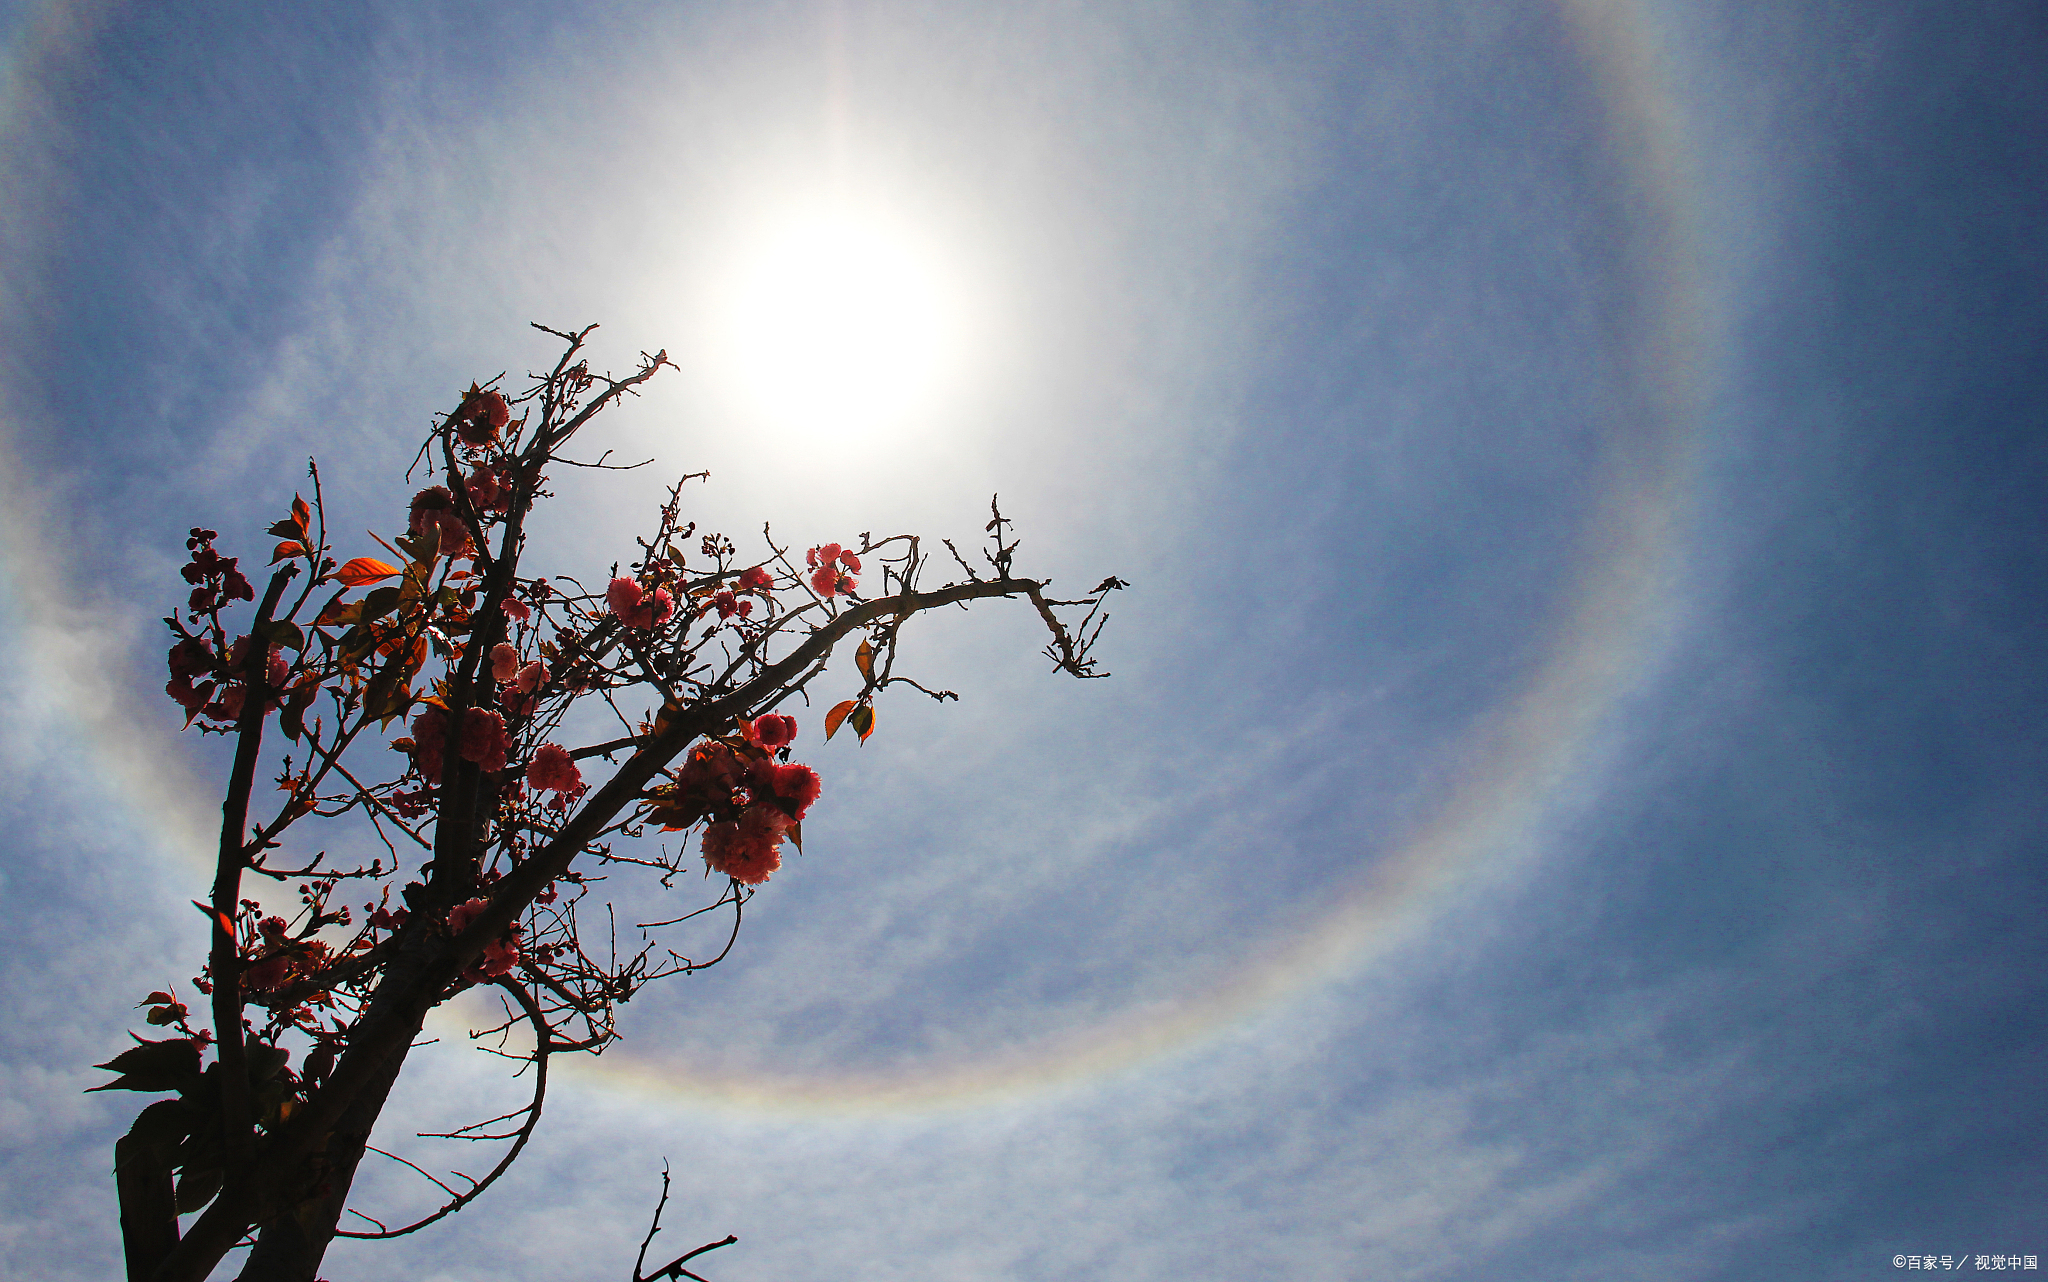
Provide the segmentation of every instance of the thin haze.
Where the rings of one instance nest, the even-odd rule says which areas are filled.
[[[599,323],[602,360],[665,347],[684,369],[616,416],[602,445],[655,468],[565,477],[537,541],[549,570],[594,575],[630,552],[666,477],[709,467],[691,513],[704,527],[802,544],[900,530],[973,539],[996,491],[1025,536],[1021,567],[1079,589],[1112,572],[1132,581],[1104,641],[1112,682],[1054,679],[1016,609],[932,619],[909,659],[960,704],[886,702],[872,743],[799,741],[827,784],[797,859],[762,892],[730,962],[633,1002],[618,1050],[565,1071],[529,1157],[477,1207],[400,1244],[336,1245],[328,1279],[624,1277],[667,1159],[678,1184],[667,1238],[741,1237],[709,1270],[719,1282],[821,1278],[1869,1278],[1905,1256],[2048,1254],[2043,1167],[2043,437],[2045,32],[2028,6],[1673,7],[1588,0],[1469,7],[821,4],[15,7],[4,23],[0,571],[4,680],[0,1273],[103,1278],[119,1269],[110,1151],[136,1100],[83,1095],[148,991],[191,974],[222,758],[162,698],[162,627],[185,527],[204,522],[247,557],[316,454],[342,531],[393,526],[417,436],[459,386],[549,358],[524,325]],[[949,375],[875,420],[836,427],[763,410],[733,373],[729,293],[773,226],[837,201],[893,230],[948,300]],[[427,1162],[450,1099],[516,1100],[455,1009],[385,1119],[394,1146]],[[364,1209],[401,1216],[432,1191],[396,1164],[365,1170]]]

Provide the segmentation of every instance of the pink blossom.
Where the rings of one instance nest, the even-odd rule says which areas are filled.
[[[711,603],[717,610],[721,620],[729,618],[736,614],[743,619],[749,617],[754,604],[751,600],[739,601],[732,590],[721,590],[712,596]]]
[[[275,953],[247,967],[242,976],[242,985],[246,990],[257,991],[272,990],[282,986],[290,977],[292,959],[288,953]]]
[[[507,596],[501,604],[501,608],[507,616],[521,623],[529,622],[531,616],[531,609],[527,604],[515,597]]]
[[[269,648],[265,669],[265,680],[273,692],[282,687],[289,675],[289,664],[284,658],[279,648],[274,645]],[[230,649],[229,666],[232,671],[239,671],[247,659],[251,638],[245,635],[236,640]],[[270,708],[277,706],[273,701]]]
[[[495,772],[506,768],[510,745],[503,717],[495,711],[471,708],[463,714],[462,731],[459,752],[463,758],[476,763],[486,772]]]
[[[213,657],[209,644],[202,638],[187,638],[179,641],[168,653],[169,669],[173,677],[187,679],[212,672]]]
[[[518,670],[519,662],[517,650],[510,643],[500,643],[493,647],[490,656],[493,676],[495,680],[502,682],[511,680]]]
[[[190,638],[182,640],[169,651],[168,664],[172,680],[166,685],[166,692],[189,713],[196,714],[208,703],[214,688],[212,681],[195,688],[192,678],[202,676],[211,676],[213,668],[213,654],[204,639]]]
[[[822,784],[818,775],[808,766],[795,763],[772,765],[771,787],[776,796],[790,803],[794,818],[801,820],[821,794]]]
[[[723,821],[707,825],[702,841],[702,851],[708,867],[747,884],[759,884],[766,881],[780,866],[781,830],[773,818],[756,818],[764,809],[757,807],[747,811],[740,821]]]
[[[447,734],[447,720],[445,712],[441,708],[429,705],[411,723],[415,762],[423,778],[429,783],[438,783],[441,777]]]
[[[861,564],[857,556],[851,550],[842,550],[839,555],[839,561],[849,572],[858,573],[861,569]]]
[[[454,511],[452,493],[444,486],[433,486],[416,493],[411,503],[408,522],[411,533],[420,538],[431,537],[437,530],[439,552],[453,560],[470,555],[470,542],[468,529]]]
[[[473,392],[466,397],[456,416],[456,427],[459,435],[466,444],[480,446],[490,443],[510,420],[509,406],[502,394],[493,390]]]
[[[667,622],[673,610],[672,598],[666,588],[657,588],[650,598],[638,581],[621,576],[612,580],[607,589],[607,602],[612,612],[624,625],[645,630],[658,627]]]
[[[526,779],[535,790],[570,795],[581,793],[585,787],[580,771],[570,753],[560,745],[551,742],[542,744],[536,749],[527,769]]]
[[[764,566],[753,566],[742,572],[736,582],[736,590],[743,592],[764,592],[772,587],[772,578]]]
[[[778,748],[793,741],[797,732],[797,721],[791,716],[770,713],[755,719],[752,724],[753,736],[762,746],[771,749]]]
[[[479,967],[484,976],[499,977],[510,972],[520,959],[518,943],[510,938],[501,938],[485,945]]]
[[[532,660],[521,667],[513,679],[516,689],[522,693],[531,694],[546,681],[548,673],[544,665],[538,660]]]
[[[479,512],[502,512],[506,510],[510,496],[510,486],[496,470],[487,466],[480,465],[471,471],[466,483],[471,504]]]
[[[483,913],[489,906],[489,899],[478,897],[457,905],[450,909],[447,920],[448,930],[451,935],[458,935],[464,932],[472,921]]]

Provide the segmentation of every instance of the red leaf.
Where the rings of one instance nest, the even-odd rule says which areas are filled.
[[[291,510],[293,519],[302,531],[307,529],[310,518],[310,510],[301,497],[295,494]]]
[[[226,913],[216,911],[208,905],[195,900],[192,905],[198,909],[226,934],[231,938],[235,935],[233,922]]]
[[[364,586],[399,574],[399,569],[377,559],[366,557],[358,557],[352,559],[336,570],[334,576],[337,580],[350,587]]]
[[[828,711],[825,721],[827,739],[829,740],[849,714],[857,706],[855,700],[846,700]]]
[[[305,555],[306,550],[303,544],[297,541],[287,540],[276,545],[270,564],[274,564],[283,559]]]

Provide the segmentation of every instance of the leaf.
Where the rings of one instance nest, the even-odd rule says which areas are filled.
[[[235,932],[231,918],[224,912],[217,912],[209,906],[199,901],[193,900],[193,906],[206,916],[226,934],[232,938]]]
[[[394,609],[400,604],[401,594],[397,586],[387,586],[372,590],[361,602],[361,614],[355,622],[368,623],[380,618]]]
[[[355,557],[335,571],[334,576],[337,580],[350,587],[364,586],[399,574],[398,569],[382,561],[368,557]]]
[[[303,532],[308,526],[311,514],[310,509],[299,495],[295,494],[291,510],[293,520]]]
[[[304,633],[294,621],[287,620],[271,620],[262,627],[261,632],[271,644],[296,651],[303,651],[305,644]]]
[[[222,1186],[223,1173],[219,1168],[199,1169],[187,1167],[179,1177],[176,1188],[176,1205],[180,1214],[188,1214],[199,1210],[212,1200]]]
[[[276,522],[266,529],[266,533],[274,537],[297,539],[303,537],[303,529],[287,517]]]
[[[872,706],[864,704],[855,708],[848,716],[847,721],[859,735],[863,744],[873,732],[875,716]]]
[[[835,706],[827,713],[825,721],[827,741],[831,738],[841,724],[857,705],[856,700],[846,700]]]
[[[138,1045],[95,1067],[120,1074],[114,1081],[90,1088],[87,1092],[118,1089],[146,1092],[180,1091],[197,1082],[200,1076],[200,1054],[197,1044],[189,1038],[150,1041],[137,1037]]]
[[[138,1003],[138,1007],[158,1005],[172,1003],[175,999],[169,994],[160,990],[151,992],[142,1002]]]
[[[284,1048],[253,1040],[246,1046],[246,1066],[249,1079],[252,1085],[274,1079],[285,1066],[289,1059],[289,1051]]]
[[[166,1161],[175,1147],[189,1135],[193,1118],[193,1110],[181,1100],[158,1100],[143,1108],[116,1146],[116,1168],[120,1168],[135,1160],[152,1158],[160,1162]]]
[[[790,824],[785,832],[799,853],[802,853],[802,845],[801,822],[797,821]]]
[[[360,601],[343,603],[341,599],[342,593],[337,593],[314,621],[314,627],[352,625],[360,620],[364,603]]]
[[[869,640],[863,639],[856,653],[855,660],[858,669],[866,681],[870,683],[874,682],[873,667],[875,652]]]
[[[181,1005],[167,1005],[152,1008],[145,1018],[148,1023],[159,1026],[171,1024],[188,1013]]]
[[[655,736],[665,733],[675,719],[681,715],[683,708],[681,704],[674,700],[665,700],[654,721],[651,731]]]
[[[270,564],[274,564],[289,557],[298,557],[306,554],[306,549],[303,544],[295,540],[287,540],[276,545]]]
[[[305,711],[317,695],[320,687],[318,682],[309,678],[300,682],[292,691],[285,703],[280,715],[280,728],[292,742],[296,742],[304,730],[303,718]]]

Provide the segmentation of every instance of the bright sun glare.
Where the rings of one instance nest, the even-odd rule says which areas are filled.
[[[722,367],[741,406],[751,414],[806,433],[886,431],[931,408],[957,374],[961,354],[958,298],[935,256],[904,229],[879,216],[828,206],[768,227],[749,252],[739,257],[728,287],[721,326]]]

